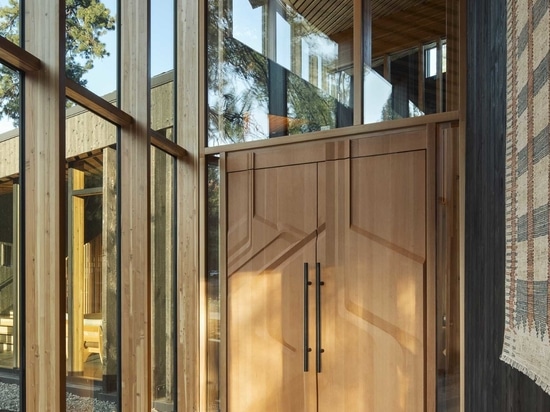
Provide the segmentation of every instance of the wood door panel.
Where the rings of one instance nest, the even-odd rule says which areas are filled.
[[[382,152],[380,139],[362,140],[359,148],[368,156],[359,156],[357,146],[354,157],[313,163],[256,169],[243,170],[227,173],[227,202],[227,405],[230,412],[265,411],[319,411],[420,412],[426,410],[430,365],[426,366],[427,348],[431,338],[425,333],[431,308],[427,298],[428,221],[427,150],[421,149],[426,137],[414,135],[414,151]],[[314,284],[308,288],[309,317],[304,319],[303,262],[309,262],[309,279]],[[321,262],[322,273],[321,300],[316,302],[315,285],[315,262]],[[304,373],[304,320],[309,331],[309,371]],[[316,350],[321,350],[321,373],[316,373]],[[316,348],[316,332],[321,334],[321,346]],[[316,324],[316,310],[321,314],[320,329]],[[276,161],[283,159],[278,152]]]
[[[262,259],[265,264],[282,258],[294,247],[298,247],[315,235],[316,228],[317,180],[317,164],[302,165],[237,172],[228,174],[228,232],[227,236],[228,248],[228,276],[252,262],[259,270],[258,259]]]
[[[315,374],[304,374],[304,288],[303,263],[309,262],[314,266],[316,238],[317,165],[310,164],[270,169],[230,173],[228,177],[228,245],[227,326],[228,410],[233,411],[315,411]]]
[[[351,210],[350,223],[353,228],[363,235],[414,260],[425,261],[425,215],[426,211],[425,184],[425,150],[357,158],[351,160],[351,194],[350,204]]]
[[[320,238],[319,255],[323,262],[322,313],[322,371],[318,376],[318,399],[319,411],[347,410],[362,411],[419,412],[424,410],[425,348],[424,336],[425,312],[426,208],[425,169],[425,155],[423,151],[359,158],[327,163],[325,175],[318,179],[325,188],[327,209],[326,236]]]

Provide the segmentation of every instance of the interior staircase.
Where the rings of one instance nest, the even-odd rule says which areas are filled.
[[[13,311],[11,311],[7,314],[0,315],[0,353],[11,352],[13,351]]]

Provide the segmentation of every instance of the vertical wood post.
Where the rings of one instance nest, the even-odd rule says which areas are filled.
[[[65,411],[65,301],[66,297],[65,284],[66,205],[65,184],[65,129],[64,52],[65,0],[26,0],[25,5],[25,48],[41,60],[43,66],[40,71],[28,73],[25,79],[24,146],[25,163],[21,167],[24,173],[25,229],[25,274],[26,296],[25,306],[26,366],[26,411]]]
[[[186,149],[187,157],[182,161],[178,161],[177,172],[177,191],[178,195],[177,208],[178,233],[177,256],[178,289],[177,302],[177,346],[178,360],[177,371],[178,393],[178,411],[199,411],[199,273],[199,219],[198,207],[199,197],[199,167],[200,147],[204,146],[204,129],[199,126],[204,123],[204,114],[206,86],[200,57],[206,52],[204,34],[204,13],[206,9],[204,0],[194,1],[176,0],[177,26],[177,69],[177,120],[176,129],[177,143]]]
[[[121,318],[121,351],[119,355],[122,376],[121,399],[121,411],[146,411],[151,409],[151,387],[150,290],[150,192],[149,177],[150,165],[149,112],[150,102],[148,65],[149,43],[148,39],[149,23],[149,5],[147,0],[122,0],[120,4],[121,34],[121,75],[120,108],[134,118],[134,122],[128,127],[122,129],[120,141],[120,181],[121,251]]]

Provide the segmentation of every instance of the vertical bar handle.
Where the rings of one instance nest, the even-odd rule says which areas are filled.
[[[321,280],[321,265],[318,261],[316,264],[316,369],[317,373],[321,373],[321,354],[325,351],[321,347],[321,286],[325,284]]]
[[[309,346],[309,293],[308,288],[311,283],[308,278],[309,270],[307,261],[304,265],[304,314],[303,312],[304,320],[304,328],[303,332],[304,340],[303,344],[304,358],[304,372],[309,372],[309,352],[312,350]]]

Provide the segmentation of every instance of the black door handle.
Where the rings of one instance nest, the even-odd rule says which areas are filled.
[[[304,294],[304,314],[303,312],[304,320],[304,329],[303,333],[304,339],[303,345],[304,357],[304,370],[306,373],[309,369],[309,352],[312,350],[309,346],[309,294],[308,287],[313,283],[308,280],[308,263],[304,263],[304,288],[303,286]]]
[[[316,264],[316,367],[317,373],[321,373],[321,355],[324,351],[321,346],[321,286],[325,284],[321,280],[321,265],[318,261]]]

